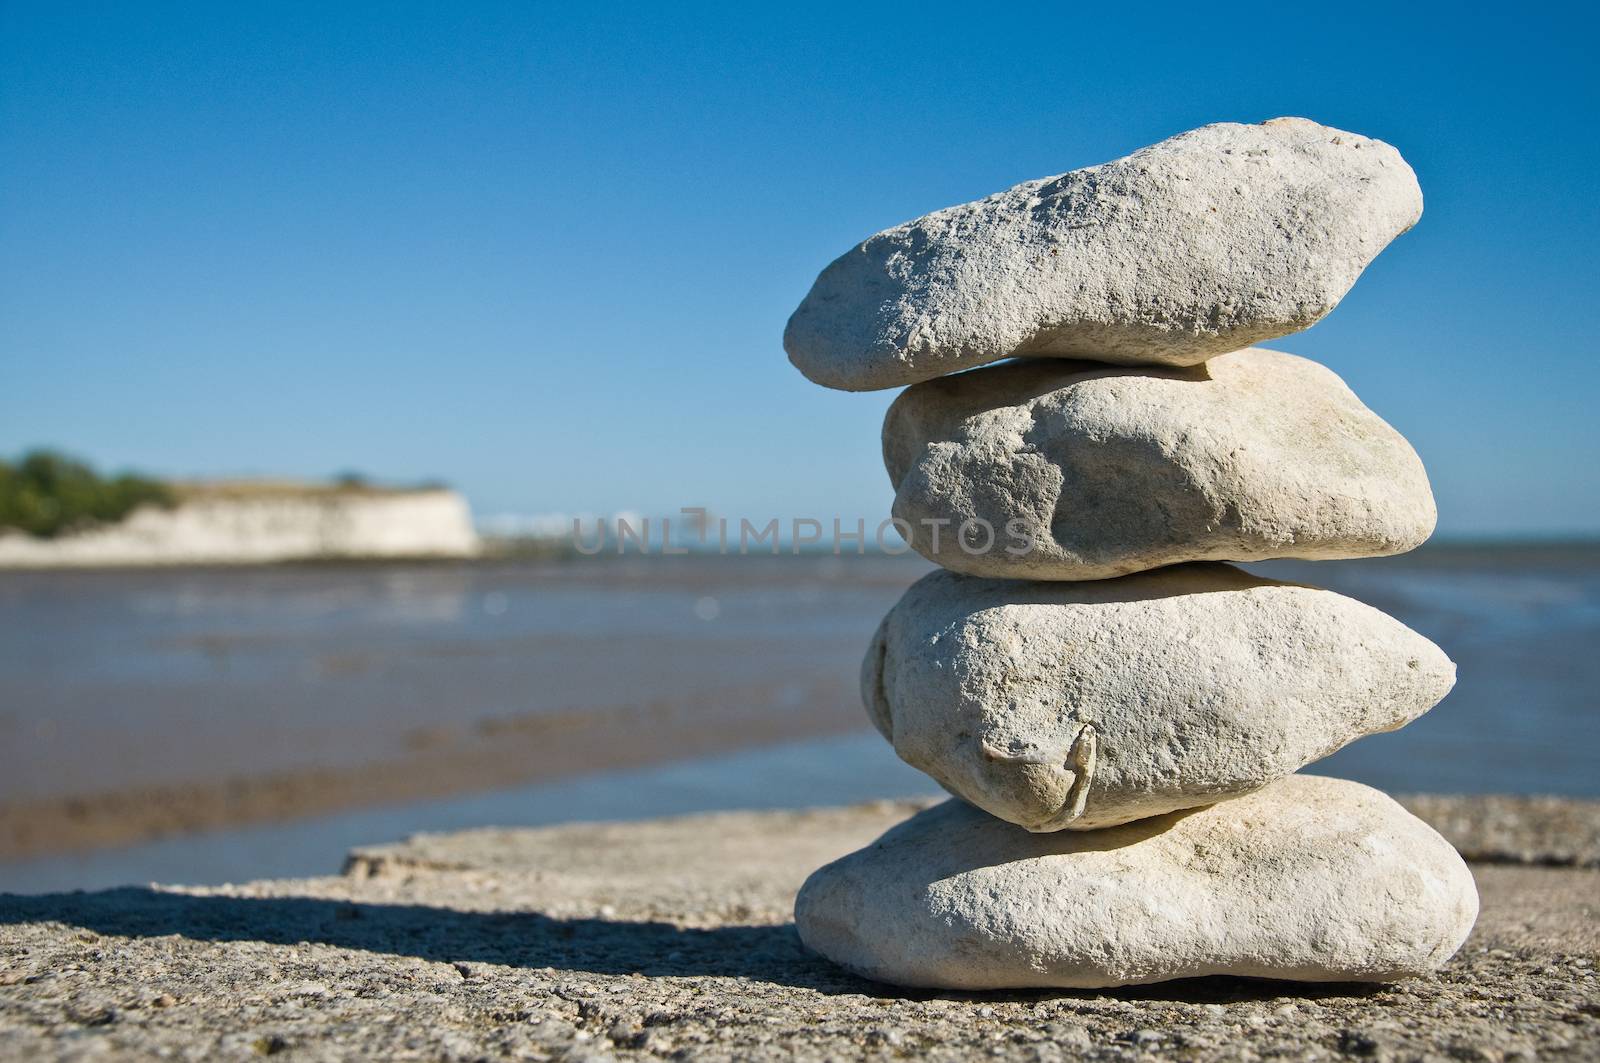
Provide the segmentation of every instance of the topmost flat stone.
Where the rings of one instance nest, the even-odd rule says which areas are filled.
[[[845,390],[871,390],[910,384],[1016,355],[1070,357],[1110,363],[1183,366],[1307,328],[1333,309],[1372,258],[1420,218],[1423,199],[1414,173],[1391,145],[1298,118],[1278,118],[1259,125],[1224,123],[1205,126],[1105,164],[1024,183],[980,201],[943,209],[873,236],[826,267],[789,321],[783,341],[791,361],[813,382]]]

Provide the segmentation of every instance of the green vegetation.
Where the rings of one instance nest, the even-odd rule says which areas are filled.
[[[88,527],[120,521],[135,508],[146,503],[170,508],[175,502],[174,492],[164,483],[129,474],[103,478],[88,465],[52,451],[36,449],[14,464],[0,460],[0,529],[17,529],[39,538],[49,538]]]

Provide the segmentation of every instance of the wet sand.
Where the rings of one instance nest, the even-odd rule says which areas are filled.
[[[687,707],[655,703],[491,721],[467,736],[445,736],[409,755],[342,768],[311,768],[206,782],[140,787],[0,805],[0,862],[49,853],[126,844],[151,838],[297,819],[343,810],[449,796],[642,766],[859,729],[862,720],[842,690],[818,691],[822,696],[804,711],[762,712],[761,700],[772,692],[757,688],[746,703]]]
[[[928,565],[906,559],[754,558],[647,560],[528,564],[300,566],[251,570],[0,575],[0,610],[12,614],[22,638],[0,649],[0,739],[7,741],[7,771],[0,774],[0,860],[512,787],[856,730],[864,725],[854,682],[860,653],[879,617]]]

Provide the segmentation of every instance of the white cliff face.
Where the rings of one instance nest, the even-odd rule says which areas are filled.
[[[469,557],[478,554],[479,544],[465,499],[449,490],[389,491],[306,490],[262,493],[258,496],[200,492],[172,509],[143,507],[118,524],[51,539],[38,539],[19,533],[0,533],[0,567],[29,567],[252,563],[324,558],[431,557]]]

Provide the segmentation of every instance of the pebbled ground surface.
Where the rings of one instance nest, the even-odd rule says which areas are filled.
[[[918,806],[893,802],[800,813],[730,813],[642,823],[435,835],[354,852],[342,876],[201,890],[161,887],[0,899],[0,1059],[190,1059],[835,1059],[1600,1059],[1600,874],[1594,858],[1600,802],[1426,798],[1408,800],[1476,861],[1483,913],[1471,941],[1439,976],[1385,987],[1317,986],[1214,978],[1109,992],[909,993],[859,980],[802,951],[789,920],[793,893],[810,869],[869,840]]]

